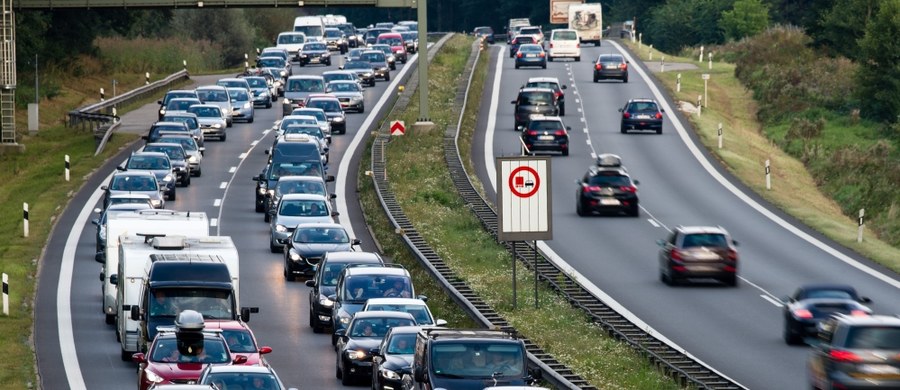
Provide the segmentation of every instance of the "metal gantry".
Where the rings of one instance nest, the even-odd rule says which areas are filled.
[[[7,144],[16,144],[15,116],[16,62],[15,55],[15,21],[12,0],[2,0],[2,15],[0,15],[0,142]]]

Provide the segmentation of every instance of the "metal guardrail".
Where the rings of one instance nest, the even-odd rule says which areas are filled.
[[[382,206],[393,226],[402,232],[402,239],[421,264],[441,285],[451,298],[475,320],[486,327],[497,327],[515,332],[508,322],[479,297],[466,283],[457,277],[418,232],[402,210],[394,194],[390,189],[386,174],[385,148],[391,137],[386,129],[381,129],[372,147],[372,169],[375,188]],[[555,387],[563,389],[596,389],[541,349],[527,338],[523,338],[531,364],[543,372],[543,377]],[[449,126],[445,133],[445,145],[448,134],[457,134],[462,118],[462,107],[465,107],[475,65],[480,55],[480,44],[476,40],[473,44],[472,53],[464,71],[468,74],[468,83],[459,86],[454,107],[460,107],[460,123]],[[429,61],[447,38],[438,42],[428,54]],[[395,107],[404,106],[409,100],[401,97]],[[410,85],[404,93],[411,96],[414,86]],[[455,136],[451,135],[450,141],[454,142]]]

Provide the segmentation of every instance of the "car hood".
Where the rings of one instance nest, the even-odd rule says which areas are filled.
[[[269,91],[269,88],[257,87],[259,88],[252,88],[251,90],[255,96],[257,96],[263,93],[265,93]]]
[[[285,91],[283,96],[287,99],[294,100],[305,100],[307,96],[308,96],[314,92],[295,92]]]
[[[414,355],[410,354],[404,354],[402,355],[397,354],[393,355],[385,355],[385,361],[381,365],[381,367],[395,371],[411,366],[413,359]]]
[[[173,167],[185,167],[188,165],[187,160],[181,159],[183,160],[170,160],[170,164],[171,163]]]
[[[354,72],[358,75],[361,74],[371,73],[375,71],[374,70],[373,68],[362,69],[364,68],[356,68],[352,69],[347,69]]]
[[[339,98],[357,98],[362,99],[363,95],[359,92],[332,92],[331,94]]]
[[[310,50],[308,51],[304,51],[300,54],[302,55],[313,56],[318,56],[323,55],[329,53],[328,51],[322,50]]]
[[[332,120],[336,118],[343,118],[346,116],[341,112],[326,112],[326,117],[330,120]]]
[[[296,228],[297,225],[301,223],[320,223],[318,222],[332,223],[334,222],[331,216],[320,216],[316,217],[308,216],[290,216],[278,215],[273,224],[279,224],[284,225],[291,229]]]
[[[212,125],[217,124],[224,125],[225,121],[225,119],[220,117],[200,117],[202,118],[198,118],[198,123],[199,122],[201,126],[206,125]]]
[[[349,316],[353,316],[353,315],[361,310],[365,304],[365,301],[358,303],[353,303],[343,302],[340,307],[338,314],[345,314]]]
[[[336,286],[324,286],[320,285],[319,288],[319,294],[325,297],[327,297],[336,293]]]
[[[368,354],[369,350],[373,348],[377,348],[382,342],[383,338],[379,337],[363,337],[355,338],[351,337],[344,348],[344,350],[360,350],[364,351]]]
[[[151,200],[161,200],[162,198],[158,190],[142,191],[134,191],[114,190],[110,190],[109,195],[128,194],[145,194],[149,196]]]
[[[149,369],[166,379],[171,380],[175,379],[188,380],[192,379],[195,380],[199,379],[202,370],[212,364],[196,363],[174,363],[152,362],[148,364],[147,370]],[[215,364],[216,365],[227,365],[227,363]]]
[[[193,157],[198,161],[202,160],[202,155],[199,150],[185,150],[185,154],[189,157],[187,158]]]
[[[327,252],[342,251],[350,251],[351,247],[349,243],[295,243],[293,245],[293,250],[300,255],[306,257],[319,257],[323,255]]]

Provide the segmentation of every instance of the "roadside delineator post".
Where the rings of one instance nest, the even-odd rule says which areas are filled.
[[[69,155],[65,155],[65,179],[67,182],[70,181],[70,157]]]
[[[101,102],[105,101],[105,93],[104,88],[101,87],[100,90],[100,100]]]
[[[859,210],[858,227],[858,234],[857,241],[858,243],[862,243],[863,239],[864,221],[864,212],[865,214],[864,208],[863,208]]]
[[[28,238],[29,234],[29,208],[28,203],[23,203],[23,216],[24,222],[23,229],[24,237]]]
[[[718,135],[718,148],[722,150],[723,144],[723,125],[720,121],[720,123],[718,123],[717,131]]]
[[[662,56],[660,64],[660,71],[662,74],[665,70],[665,56]]]
[[[8,296],[9,292],[8,283],[8,274],[4,273],[2,275],[2,295],[3,313],[5,316],[9,316],[9,312],[8,305],[9,307]]]
[[[702,114],[702,103],[703,95],[698,95],[697,104],[697,110],[698,116],[701,116]]]
[[[767,190],[771,190],[771,176],[770,161],[768,158],[765,162],[765,170],[766,188]]]
[[[702,46],[700,48],[700,52],[699,59],[698,61],[702,63],[703,60],[704,46]]]
[[[653,44],[649,45],[648,54],[649,60],[652,61],[653,55]]]
[[[681,92],[681,73],[679,73],[677,74],[676,83],[676,92]]]
[[[147,72],[145,74],[145,85],[149,85],[150,83],[150,74],[151,73]]]

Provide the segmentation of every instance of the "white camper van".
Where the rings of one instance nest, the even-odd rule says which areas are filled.
[[[576,30],[580,40],[583,43],[592,43],[596,46],[600,46],[602,38],[603,27],[602,26],[602,8],[600,3],[590,3],[588,4],[571,4],[568,9],[569,15],[569,29]]]
[[[313,41],[324,42],[325,26],[324,19],[320,16],[302,16],[295,19],[293,31],[296,32],[301,32],[305,34],[307,41]]]
[[[209,222],[205,213],[201,212],[185,212],[162,209],[153,210],[144,210],[132,213],[121,213],[108,216],[106,232],[106,251],[105,262],[101,269],[100,277],[102,285],[103,297],[103,308],[107,324],[113,324],[115,320],[117,303],[117,288],[111,281],[110,276],[119,269],[119,237],[123,235],[131,237],[138,237],[138,235],[168,235],[209,236]]]
[[[112,277],[118,286],[117,329],[122,359],[128,361],[133,353],[138,352],[140,347],[141,325],[146,321],[155,321],[154,317],[141,306],[151,269],[154,262],[165,260],[186,258],[188,260],[195,258],[215,259],[226,264],[231,278],[234,306],[239,308],[239,254],[230,236],[196,236],[192,237],[176,236],[128,236],[124,235],[119,237],[120,244],[118,250],[120,260],[117,274]],[[180,280],[187,285],[193,280],[191,275],[186,272]],[[147,313],[142,319],[133,319],[133,313],[136,307],[139,313]],[[187,307],[183,309],[197,310]]]

